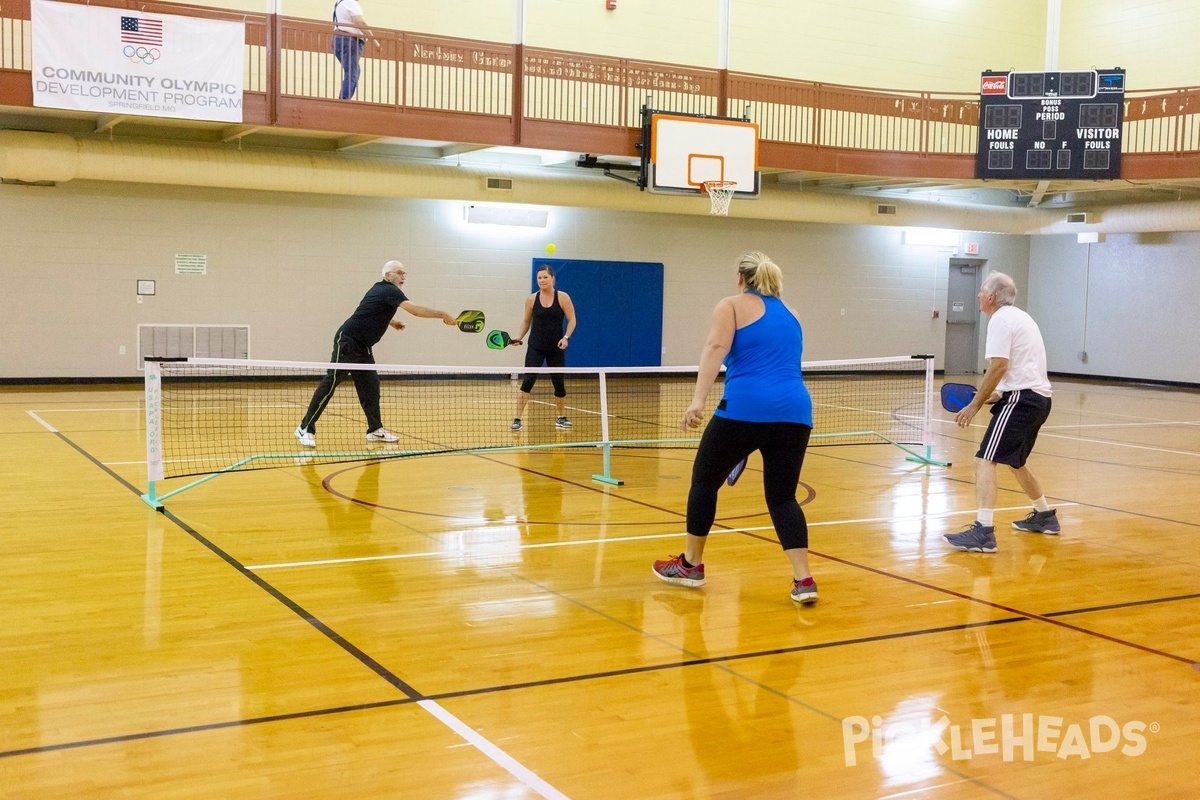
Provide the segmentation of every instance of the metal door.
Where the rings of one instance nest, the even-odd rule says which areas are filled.
[[[979,372],[979,315],[977,295],[984,272],[982,260],[951,259],[949,265],[945,352],[945,362],[944,367],[946,374],[966,374]]]

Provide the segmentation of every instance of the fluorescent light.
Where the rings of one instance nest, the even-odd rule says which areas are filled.
[[[904,244],[919,246],[944,247],[956,247],[959,243],[959,232],[955,230],[928,228],[907,228],[903,230],[902,240]]]
[[[465,211],[467,223],[476,224],[487,224],[546,228],[548,221],[548,210],[505,206],[477,205],[467,205]]]

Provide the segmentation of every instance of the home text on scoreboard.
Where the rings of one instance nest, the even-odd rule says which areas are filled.
[[[985,72],[981,75],[979,137],[976,178],[992,179],[1116,179],[1120,177],[1122,123],[1124,112],[1125,71],[1121,68],[1062,72]]]

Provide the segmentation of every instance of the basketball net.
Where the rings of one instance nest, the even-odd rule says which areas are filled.
[[[702,185],[705,192],[709,195],[711,202],[710,214],[727,216],[731,200],[735,191],[736,181],[706,181]]]

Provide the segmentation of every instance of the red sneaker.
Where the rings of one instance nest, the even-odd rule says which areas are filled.
[[[810,605],[816,603],[818,599],[817,585],[811,576],[800,580],[793,580],[793,587],[790,596],[793,601],[802,605]]]
[[[706,582],[703,564],[687,567],[683,565],[683,554],[664,560],[654,561],[652,568],[654,574],[662,580],[671,583],[691,587],[700,587]]]

